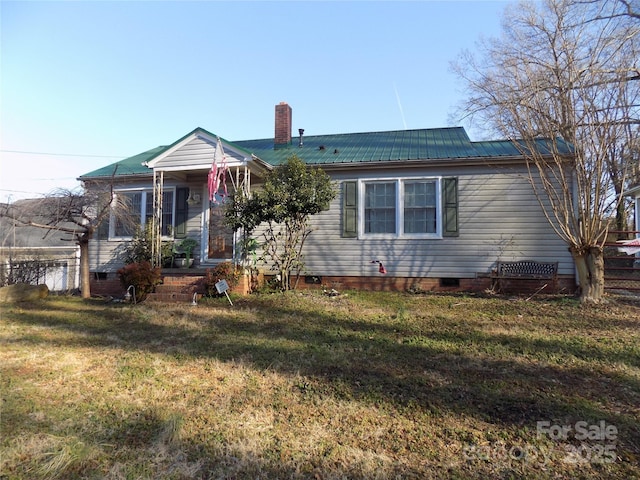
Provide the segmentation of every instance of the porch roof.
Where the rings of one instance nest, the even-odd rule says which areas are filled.
[[[234,150],[242,152],[248,157],[251,157],[251,152],[247,151],[241,146],[228,141],[202,128],[198,127],[169,145],[163,146],[159,146],[85,174],[79,177],[81,181],[93,179],[99,179],[115,175],[116,177],[127,176],[148,176],[152,174],[153,170],[149,165],[164,155],[169,153],[191,138],[201,136],[211,139],[219,138],[227,146],[231,145]]]

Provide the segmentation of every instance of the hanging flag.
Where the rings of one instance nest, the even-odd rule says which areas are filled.
[[[222,156],[221,167],[219,171],[218,187],[222,184],[223,192],[222,196],[224,200],[228,194],[226,179],[228,167],[227,164],[226,156],[222,147],[222,143],[218,137],[218,143]]]
[[[208,180],[209,202],[214,201],[217,190],[216,182],[217,176],[217,165],[214,159],[214,161],[211,168],[208,174]]]
[[[220,178],[226,174],[226,159],[220,138],[218,137],[212,165],[208,175],[208,181],[209,201],[215,203],[215,197],[218,192],[220,185]],[[225,186],[225,196],[226,194],[226,184]],[[221,168],[218,167],[220,163]]]

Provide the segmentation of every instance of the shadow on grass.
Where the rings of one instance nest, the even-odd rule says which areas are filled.
[[[637,353],[613,348],[596,348],[577,340],[546,339],[487,333],[471,327],[460,328],[432,320],[427,327],[407,323],[397,318],[393,321],[378,318],[374,320],[336,310],[304,309],[272,298],[236,302],[236,307],[142,306],[105,305],[93,302],[78,305],[72,316],[63,307],[49,303],[44,314],[42,305],[25,306],[19,311],[5,316],[10,321],[49,327],[72,334],[50,338],[40,335],[16,338],[10,341],[68,346],[95,346],[146,351],[177,357],[212,358],[222,361],[240,361],[255,368],[308,377],[316,393],[403,409],[417,408],[434,416],[448,412],[473,416],[487,422],[534,430],[538,421],[548,421],[552,424],[573,424],[579,420],[594,424],[603,419],[620,430],[619,445],[628,451],[638,453],[640,430],[635,416],[640,390],[640,381],[633,375],[608,376],[584,363],[590,360],[602,364],[618,363],[637,368],[640,364]],[[557,358],[567,357],[566,365]],[[617,414],[608,405],[615,405]]]

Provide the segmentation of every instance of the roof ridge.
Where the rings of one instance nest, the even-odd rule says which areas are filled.
[[[338,137],[343,136],[366,135],[393,134],[413,132],[431,131],[462,130],[466,134],[466,129],[462,126],[456,126],[452,127],[431,127],[425,128],[403,129],[390,130],[370,131],[343,133],[330,133],[310,135],[304,134],[305,139],[321,137]],[[229,142],[232,143],[241,143],[254,142],[273,141],[273,137],[264,137],[264,138],[236,140]]]

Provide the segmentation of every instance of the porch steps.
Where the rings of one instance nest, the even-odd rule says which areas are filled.
[[[163,279],[162,284],[157,285],[154,292],[148,295],[146,301],[151,302],[182,303],[192,303],[195,294],[197,294],[197,298],[201,297],[205,292],[204,283],[204,274],[197,273],[190,271],[188,273],[178,272],[165,274],[163,271]]]

